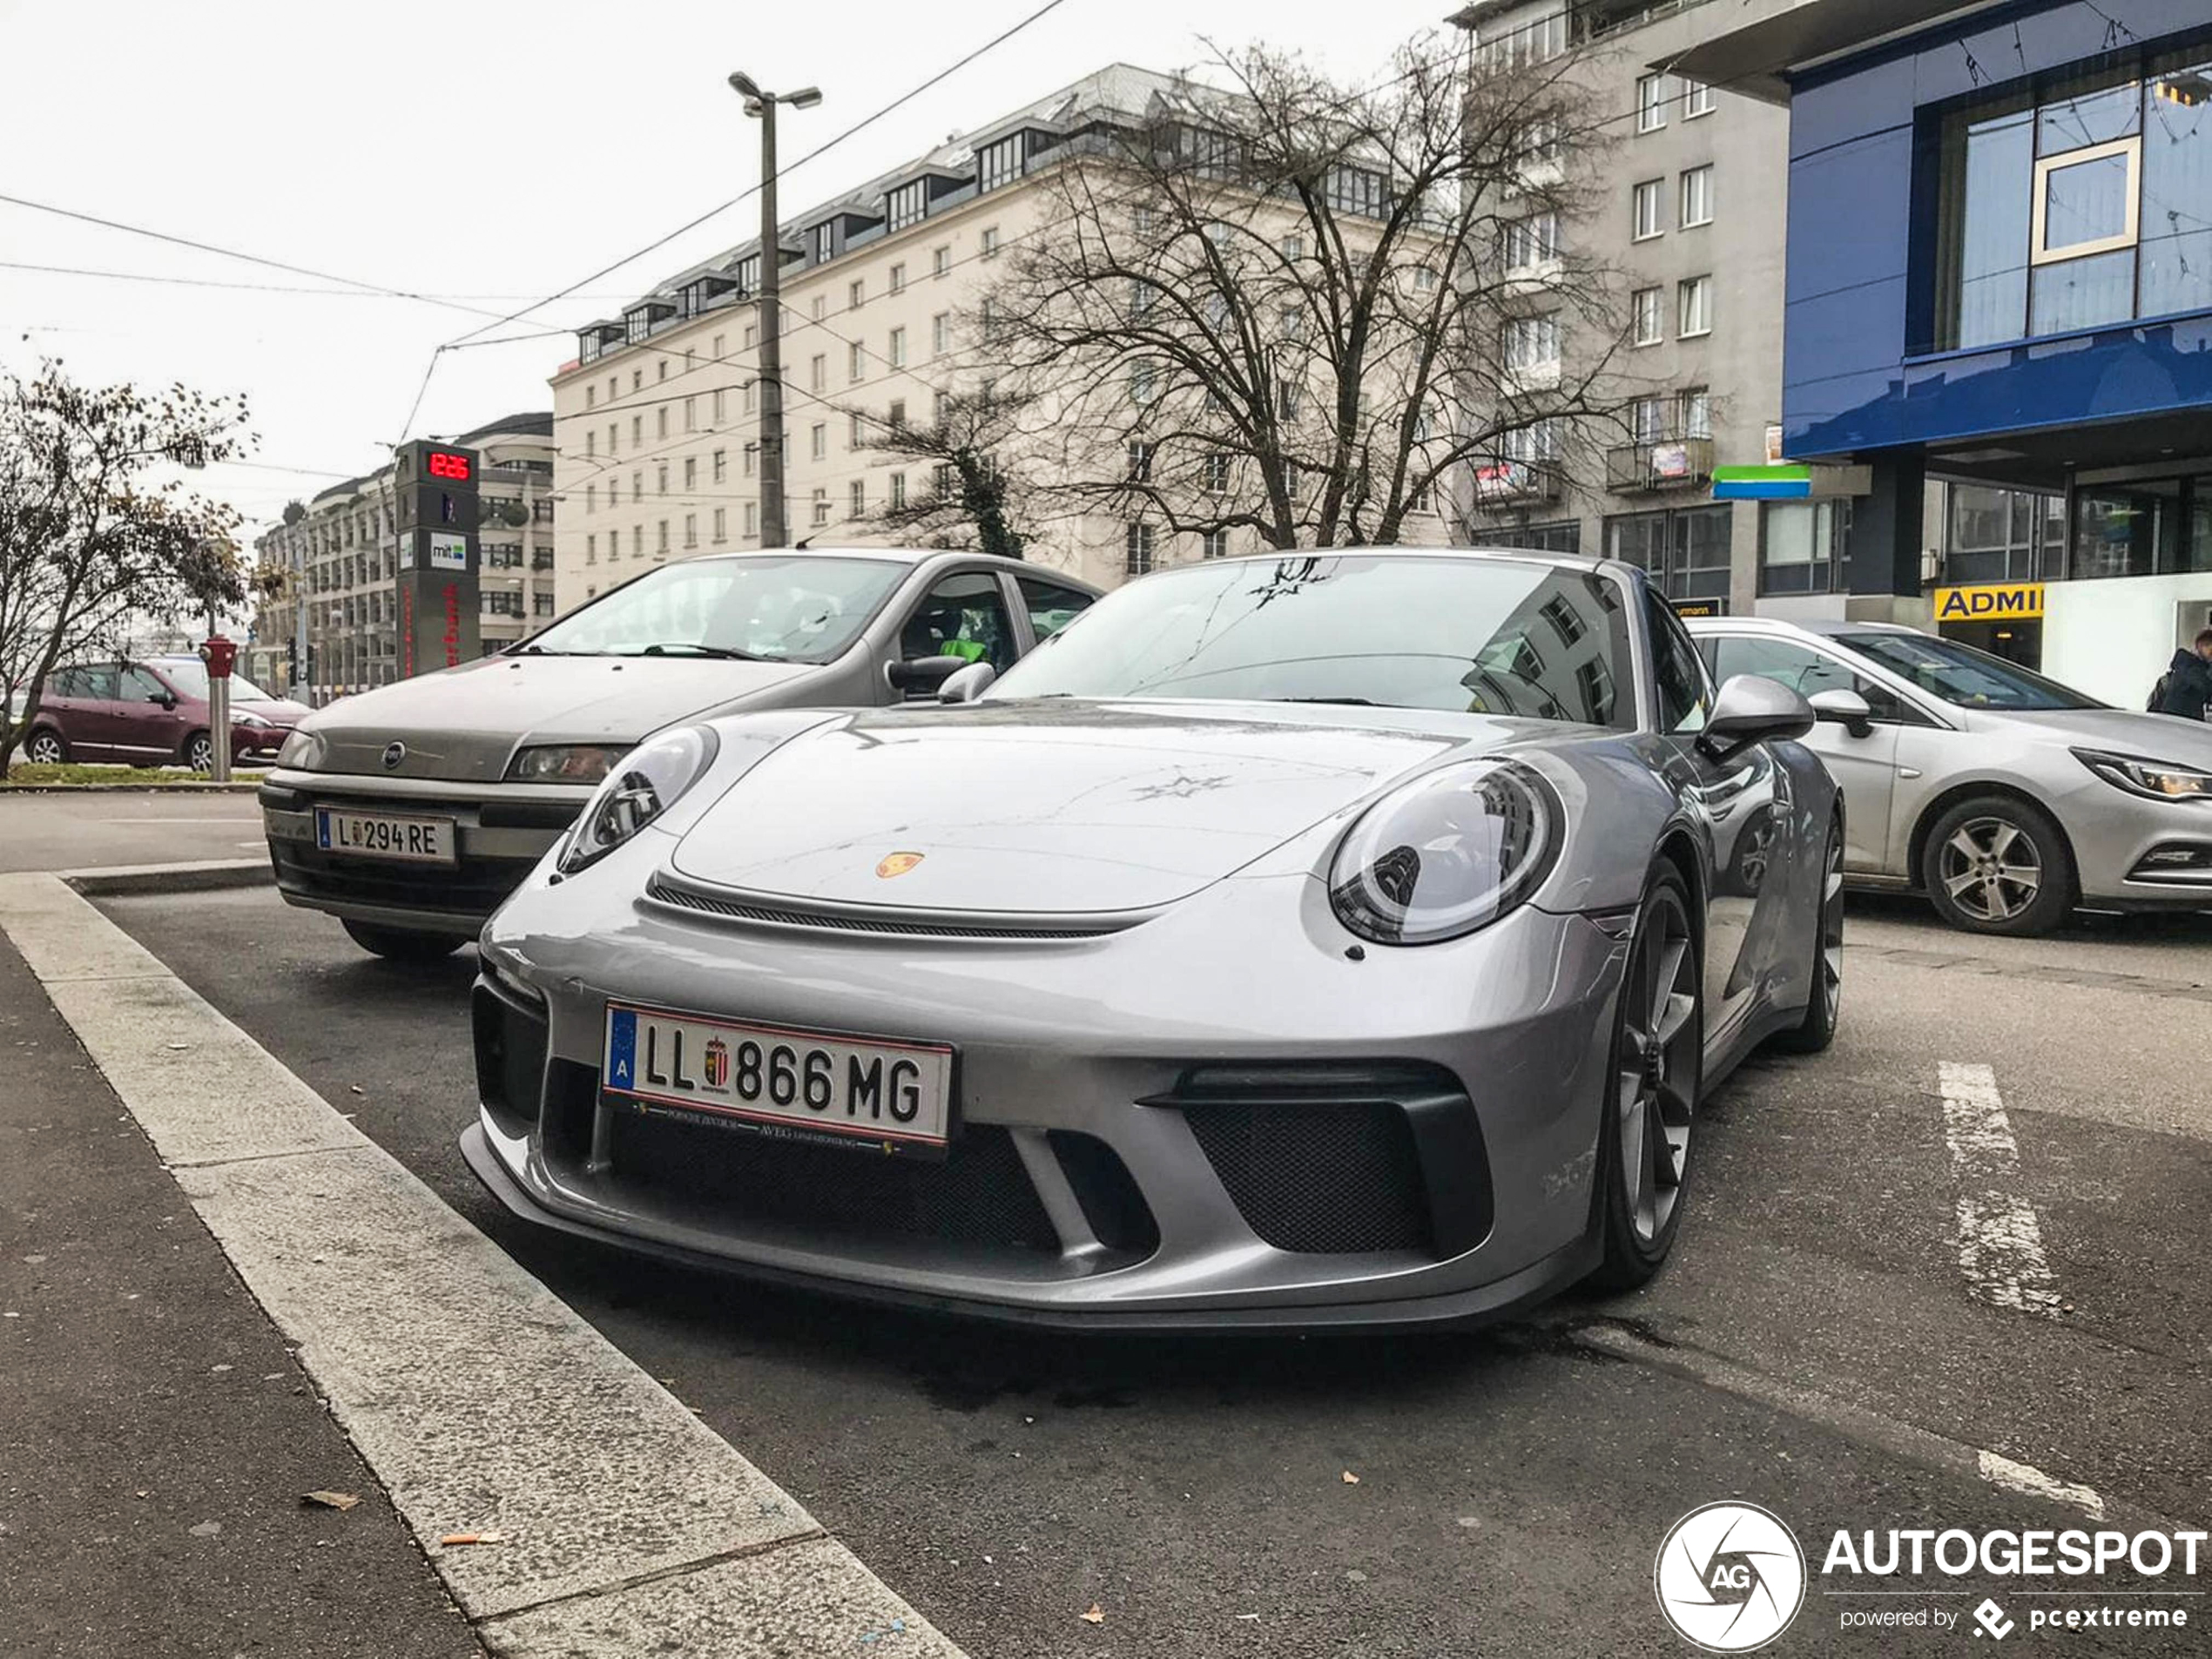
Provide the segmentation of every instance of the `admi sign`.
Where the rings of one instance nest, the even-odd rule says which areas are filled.
[[[1939,624],[1949,624],[2029,620],[2040,618],[2044,615],[2044,588],[2042,583],[1967,585],[1935,590],[1935,619]]]

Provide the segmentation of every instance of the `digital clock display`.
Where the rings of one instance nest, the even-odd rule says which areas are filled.
[[[430,450],[425,453],[425,466],[429,475],[437,478],[466,482],[471,475],[471,463],[469,456],[460,453]]]

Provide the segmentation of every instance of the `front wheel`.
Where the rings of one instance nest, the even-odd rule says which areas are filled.
[[[1823,862],[1820,907],[1815,928],[1809,1000],[1803,1022],[1772,1037],[1770,1046],[1784,1052],[1809,1054],[1824,1051],[1833,1043],[1839,1014],[1843,973],[1844,914],[1843,842],[1841,824],[1831,824]]]
[[[2036,806],[2010,796],[1988,796],[1963,801],[1945,813],[1930,832],[1924,853],[1922,876],[1928,896],[1944,921],[1966,931],[2014,936],[2036,936],[2054,929],[2072,910],[2075,874],[2070,854],[2057,825]]]
[[[420,963],[442,960],[468,941],[461,937],[374,926],[347,919],[341,922],[346,932],[361,948],[387,961],[406,963]]]
[[[1589,1281],[1602,1291],[1626,1291],[1646,1284],[1662,1267],[1679,1228],[1703,1073],[1702,978],[1687,887],[1678,872],[1665,867],[1654,875],[1641,907],[1627,971],[1619,994],[1598,1150],[1604,1257]]]

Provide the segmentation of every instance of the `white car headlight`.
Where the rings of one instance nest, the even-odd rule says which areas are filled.
[[[505,775],[505,781],[531,783],[597,784],[606,777],[614,765],[631,752],[631,745],[621,744],[529,746],[518,751],[511,761]]]
[[[320,735],[303,728],[295,728],[285,740],[280,750],[277,764],[280,767],[311,771],[320,769],[327,753],[327,745]]]
[[[2094,751],[2077,749],[2073,752],[2091,771],[2107,782],[2130,793],[2161,800],[2212,799],[2212,773],[2194,768]]]
[[[719,743],[712,729],[694,726],[677,729],[646,742],[616,762],[572,827],[560,853],[556,866],[563,874],[574,874],[624,844],[664,812],[712,765]]]
[[[1529,897],[1555,860],[1564,826],[1564,812],[1551,787],[1530,769],[1509,760],[1487,759],[1441,769],[1411,781],[1372,804],[1348,832],[1335,853],[1328,883],[1332,906],[1342,924],[1365,939],[1388,945],[1421,945],[1458,938],[1497,921]]]
[[[234,715],[234,724],[250,728],[265,729],[273,727],[273,723],[259,715],[247,711]]]

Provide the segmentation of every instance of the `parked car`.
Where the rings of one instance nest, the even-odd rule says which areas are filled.
[[[2047,933],[2079,905],[2100,909],[2212,908],[2212,727],[2166,717],[2109,708],[2054,681],[1959,642],[1893,625],[1726,618],[1693,620],[1689,625],[1714,674],[1761,674],[1807,695],[1821,720],[1808,742],[1832,772],[1846,799],[1845,875],[1853,884],[1919,890],[1949,924],[1971,931],[2020,935]]]
[[[210,769],[214,752],[210,729],[209,679],[206,665],[195,654],[181,653],[59,667],[47,679],[34,722],[22,745],[24,759],[41,765],[71,760],[120,762],[147,767],[175,763],[199,772]],[[237,763],[273,762],[287,736],[311,711],[304,705],[273,696],[235,673],[231,680],[232,758]]]
[[[948,674],[976,660],[1004,668],[1097,598],[1097,590],[1070,577],[1001,558],[954,552],[873,549],[707,556],[654,569],[590,603],[502,654],[345,698],[303,722],[260,792],[278,886],[287,901],[333,914],[365,949],[401,959],[441,956],[466,941],[566,829],[616,759],[658,728],[715,709],[859,706],[932,695]]]
[[[469,1163],[503,1204],[535,1223],[677,1259],[1021,1321],[1131,1326],[1390,1325],[1488,1318],[1594,1273],[1617,1288],[1649,1278],[1677,1236],[1703,1092],[1762,1041],[1817,1050],[1834,1035],[1842,981],[1841,833],[1832,780],[1799,743],[1814,715],[1797,693],[1748,676],[1712,690],[1688,635],[1635,569],[1541,555],[1367,550],[1211,561],[1152,574],[1114,594],[996,683],[981,664],[954,677],[934,707],[728,715],[674,727],[617,763],[559,848],[486,927],[474,1001],[481,1115],[462,1140]]]

